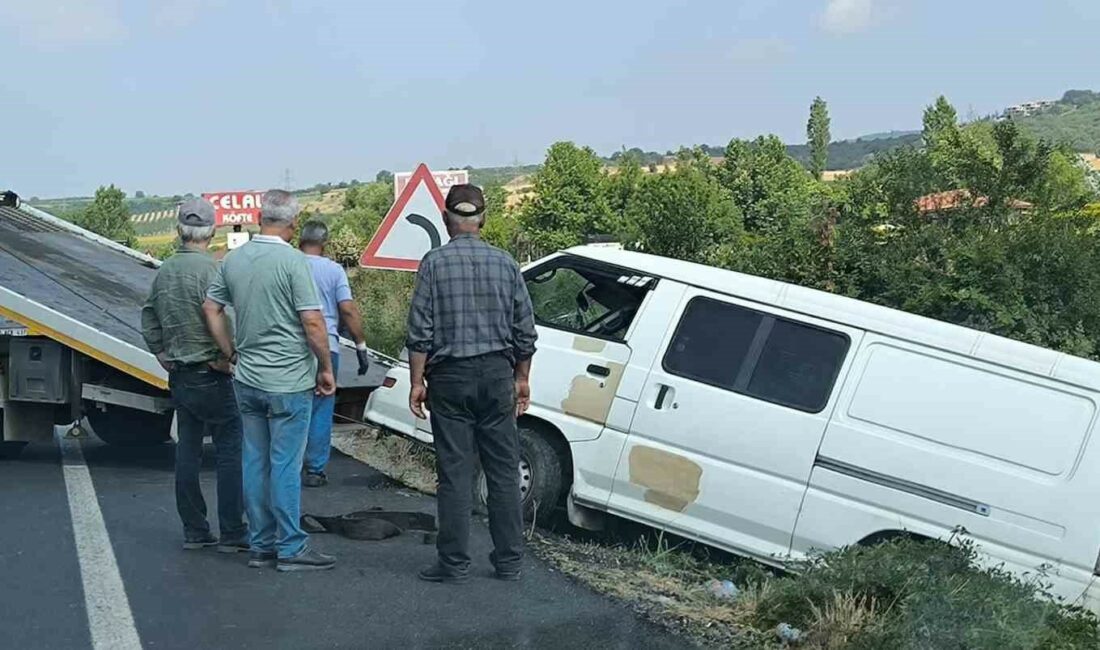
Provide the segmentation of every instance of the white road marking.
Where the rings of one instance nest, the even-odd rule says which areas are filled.
[[[142,646],[134,621],[116,559],[98,502],[90,474],[84,460],[79,441],[65,436],[59,427],[54,433],[62,453],[63,471],[82,581],[89,627],[94,650],[141,650]]]

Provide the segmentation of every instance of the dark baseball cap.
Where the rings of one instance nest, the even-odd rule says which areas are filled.
[[[181,225],[201,227],[215,226],[215,209],[212,203],[205,199],[197,197],[185,200],[179,207],[178,212],[178,221]]]
[[[459,184],[451,187],[446,197],[445,206],[448,212],[461,216],[476,216],[485,211],[485,202],[483,194],[480,188],[471,184]]]

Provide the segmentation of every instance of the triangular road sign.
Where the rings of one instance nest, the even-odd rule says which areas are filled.
[[[449,236],[443,221],[444,198],[427,166],[421,163],[417,168],[385,217],[361,256],[360,265],[368,268],[416,271],[422,258],[428,251],[449,242]]]

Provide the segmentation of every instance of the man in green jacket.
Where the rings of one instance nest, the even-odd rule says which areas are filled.
[[[184,549],[195,549],[216,545],[224,552],[248,551],[248,531],[243,519],[242,468],[242,425],[227,359],[220,352],[205,323],[202,307],[210,283],[217,273],[217,264],[206,252],[215,230],[214,206],[203,198],[187,200],[179,208],[177,229],[181,243],[178,251],[161,266],[142,311],[142,332],[148,347],[168,373],[171,393],[177,406],[176,487],[177,510],[184,526]],[[218,511],[220,540],[211,533],[205,503],[199,481],[204,437],[208,433],[213,438],[216,454]]]

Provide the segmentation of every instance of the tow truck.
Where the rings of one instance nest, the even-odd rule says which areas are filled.
[[[165,372],[145,346],[140,330],[140,312],[160,264],[159,260],[22,202],[13,191],[0,192],[0,436],[6,455],[13,455],[28,442],[51,439],[55,425],[68,425],[70,435],[85,435],[88,430],[110,445],[156,445],[168,441],[173,435],[174,411]],[[358,377],[354,348],[345,341],[340,350],[343,362],[337,381],[337,413],[353,422],[361,419],[369,392],[382,383],[389,366],[385,357],[375,353],[371,372]]]

